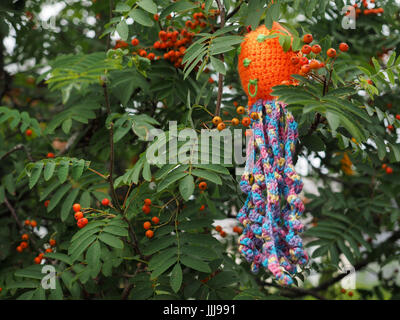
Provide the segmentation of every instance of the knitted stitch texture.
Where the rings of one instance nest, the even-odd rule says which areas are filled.
[[[250,106],[259,99],[263,99],[272,100],[274,97],[270,96],[272,86],[280,85],[285,80],[290,80],[291,74],[298,74],[301,68],[300,64],[294,65],[291,62],[291,57],[300,55],[291,51],[285,52],[280,45],[278,37],[269,39],[265,38],[271,33],[264,24],[255,30],[247,34],[242,42],[238,62],[238,69],[241,80],[242,86],[248,97],[248,105]],[[278,23],[274,22],[272,29],[279,33],[283,33],[282,30],[291,35],[289,32]],[[252,80],[257,82],[257,93],[254,97],[252,95],[256,89],[254,84],[251,84]]]
[[[292,115],[285,109],[286,105],[275,100],[270,97],[271,87],[279,84],[284,80],[289,80],[291,74],[297,73],[290,62],[290,56],[277,47],[275,41],[268,40],[268,44],[263,44],[266,48],[258,52],[260,46],[253,45],[254,40],[267,29],[263,26],[248,34],[247,39],[242,45],[241,58],[239,58],[239,70],[243,86],[246,91],[249,79],[259,79],[256,98],[249,96],[249,114],[257,113],[257,117],[252,117],[251,126],[253,132],[248,146],[246,166],[240,184],[240,189],[248,195],[243,207],[238,213],[237,218],[244,227],[243,233],[239,238],[239,250],[251,265],[251,270],[257,273],[261,266],[269,270],[282,285],[290,285],[293,281],[292,277],[297,271],[297,266],[306,264],[308,260],[307,254],[303,249],[302,240],[299,235],[304,230],[299,218],[304,211],[304,205],[299,196],[303,186],[302,181],[295,171],[293,161],[293,155],[298,137],[297,124]],[[253,75],[247,69],[243,71],[242,63],[249,64],[245,61],[245,56],[251,59]],[[280,27],[274,24],[275,29]]]

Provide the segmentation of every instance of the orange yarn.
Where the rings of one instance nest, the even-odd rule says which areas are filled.
[[[239,56],[238,69],[243,88],[248,96],[248,106],[252,105],[259,99],[271,100],[275,98],[270,95],[272,86],[280,85],[284,81],[290,80],[292,74],[299,74],[301,65],[293,65],[291,62],[291,57],[300,55],[291,51],[285,52],[281,46],[278,37],[270,39],[262,39],[262,35],[267,36],[270,32],[265,25],[261,25],[255,30],[247,34],[241,45],[241,50]],[[274,22],[271,30],[283,30],[290,35],[292,35],[278,23]]]

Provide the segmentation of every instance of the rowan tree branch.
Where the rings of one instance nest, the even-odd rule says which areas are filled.
[[[22,144],[19,144],[15,146],[0,158],[0,160],[2,160],[9,156],[11,154],[19,150],[24,150],[26,154],[28,159],[32,162],[34,161],[29,151],[26,146]]]
[[[224,78],[223,74],[219,73],[218,78],[218,89],[216,107],[215,112],[215,116],[219,116],[220,112],[222,99],[223,89],[223,82]],[[220,29],[222,29],[225,25],[225,9],[220,0],[216,0],[220,13],[220,18],[221,20],[220,25]],[[224,56],[225,55],[221,54],[221,61],[224,61]]]

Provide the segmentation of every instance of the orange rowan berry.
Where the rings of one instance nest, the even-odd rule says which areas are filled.
[[[212,123],[215,125],[217,125],[222,122],[222,121],[221,117],[217,116],[216,116],[212,119]]]
[[[215,228],[215,229],[217,232],[221,232],[222,231],[222,227],[219,225],[218,224]]]
[[[149,214],[151,210],[150,206],[144,205],[143,204],[142,210],[145,214]]]
[[[19,245],[16,249],[19,253],[23,252],[23,248],[20,246]]]
[[[382,164],[382,169],[386,170],[385,169],[387,168],[387,164]]]
[[[312,42],[313,40],[313,36],[311,34],[307,34],[303,36],[303,42],[308,44]]]
[[[137,38],[133,38],[131,41],[131,43],[133,46],[137,46],[139,44],[139,40]]]
[[[312,49],[311,46],[307,45],[304,45],[301,50],[303,52],[301,53],[307,54],[311,53]]]
[[[50,151],[47,155],[47,158],[55,158],[55,154],[51,152]]]
[[[145,234],[146,237],[150,239],[151,238],[154,236],[154,232],[151,230],[147,230]]]
[[[314,54],[319,54],[322,50],[321,46],[317,44],[316,44],[312,46],[311,49]]]
[[[221,237],[225,238],[227,235],[225,231],[221,231],[220,234]]]
[[[327,50],[327,56],[331,58],[337,57],[336,56],[337,54],[335,49],[331,48]]]
[[[77,224],[79,228],[81,228],[85,227],[88,223],[88,219],[86,218],[80,218],[82,219],[78,220]]]
[[[343,52],[347,52],[349,49],[349,45],[346,43],[341,43],[339,46],[339,50]]]
[[[37,226],[37,222],[34,220],[33,219],[30,223],[30,224],[32,227],[36,227]]]
[[[146,231],[147,230],[151,228],[151,223],[149,221],[145,221],[147,222],[144,222],[143,227]]]
[[[245,108],[243,106],[239,106],[236,110],[237,114],[241,115],[245,113]]]
[[[309,73],[311,69],[310,65],[308,63],[307,65],[303,65],[301,68],[301,72],[303,72],[305,74]]]
[[[161,220],[157,217],[155,215],[152,219],[152,221],[154,224],[158,224],[160,221]]]
[[[49,242],[50,246],[54,247],[56,244],[56,240],[54,239],[50,239]]]
[[[225,129],[226,128],[226,124],[224,122],[220,122],[222,123],[219,123],[217,127],[218,131],[221,131]]]
[[[148,206],[151,206],[152,202],[151,199],[147,198],[144,200],[144,204]]]
[[[153,53],[149,53],[147,56],[148,59],[152,61],[155,59],[155,54]]]
[[[24,224],[27,226],[30,225],[30,220],[25,220]]]
[[[258,118],[259,117],[257,112],[252,112],[250,116],[252,118],[250,119],[257,120]]]
[[[397,114],[395,117],[396,119],[400,121],[400,114]]]
[[[41,253],[37,256],[41,259],[44,257],[44,253]]]
[[[293,65],[297,65],[298,64],[300,60],[299,57],[295,56],[294,56],[292,57],[291,58],[291,62]]]
[[[83,218],[84,216],[82,212],[79,211],[75,213],[74,216],[75,220],[77,220],[77,221]]]
[[[246,127],[250,125],[251,123],[251,119],[248,117],[244,117],[242,120],[242,125]]]
[[[238,107],[238,102],[234,101],[233,104],[235,107]]]
[[[200,182],[198,186],[200,190],[206,190],[207,188],[207,183],[203,181],[204,182]]]
[[[146,50],[142,49],[140,50],[139,51],[139,55],[142,57],[146,57],[147,53]]]
[[[208,81],[210,84],[214,83],[214,79],[211,77],[209,77]]]
[[[319,69],[320,67],[320,62],[316,60],[312,60],[309,65],[310,69]]]
[[[199,211],[204,211],[205,209],[205,205],[202,205],[199,209]]]
[[[349,297],[352,297],[354,295],[352,291],[349,291],[348,294]]]
[[[108,198],[104,198],[101,202],[103,206],[108,206],[110,204],[110,200]]]
[[[341,288],[341,293],[344,294],[346,293],[346,290],[343,288]]]
[[[72,206],[74,207],[72,207],[74,212],[77,212],[81,210],[81,208],[80,204],[77,203]]]
[[[52,251],[52,249],[50,248],[48,248],[44,251],[47,253],[51,253]]]
[[[28,243],[26,241],[22,241],[20,244],[20,246],[22,249],[26,249],[28,247]]]
[[[392,174],[393,173],[393,169],[391,167],[387,167],[386,169],[386,173],[388,174]]]
[[[154,14],[153,18],[154,18],[155,21],[158,21],[159,19],[159,15],[158,14]]]
[[[47,208],[50,202],[50,200],[46,200],[44,203],[44,206]]]
[[[239,119],[235,118],[234,117],[231,121],[232,125],[236,126],[240,123]]]
[[[21,239],[26,241],[27,240],[29,239],[29,235],[27,234],[23,234],[21,237]]]
[[[242,234],[243,230],[241,227],[237,227],[236,232],[238,235]]]
[[[42,259],[39,257],[35,257],[34,260],[35,265],[36,264],[40,264]]]
[[[301,57],[299,60],[299,64],[301,65],[305,65],[309,63],[309,61],[307,57]]]
[[[394,126],[392,125],[388,125],[387,128],[389,131],[393,131],[394,130]]]

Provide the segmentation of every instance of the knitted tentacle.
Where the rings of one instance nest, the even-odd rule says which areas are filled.
[[[252,265],[252,269],[255,273],[261,265],[269,269],[282,284],[292,284],[292,279],[288,273],[293,274],[297,269],[296,265],[306,263],[308,258],[302,247],[302,241],[298,235],[304,228],[298,218],[304,210],[304,206],[298,195],[301,191],[302,185],[300,178],[294,170],[292,155],[297,139],[297,125],[290,113],[285,110],[285,106],[279,102],[258,100],[249,111],[258,113],[258,118],[252,120],[253,138],[249,143],[248,156],[244,173],[240,184],[241,190],[247,194],[246,202],[238,215],[238,220],[245,226],[244,231],[239,240],[241,252]],[[287,204],[281,208],[281,199],[286,199]]]

